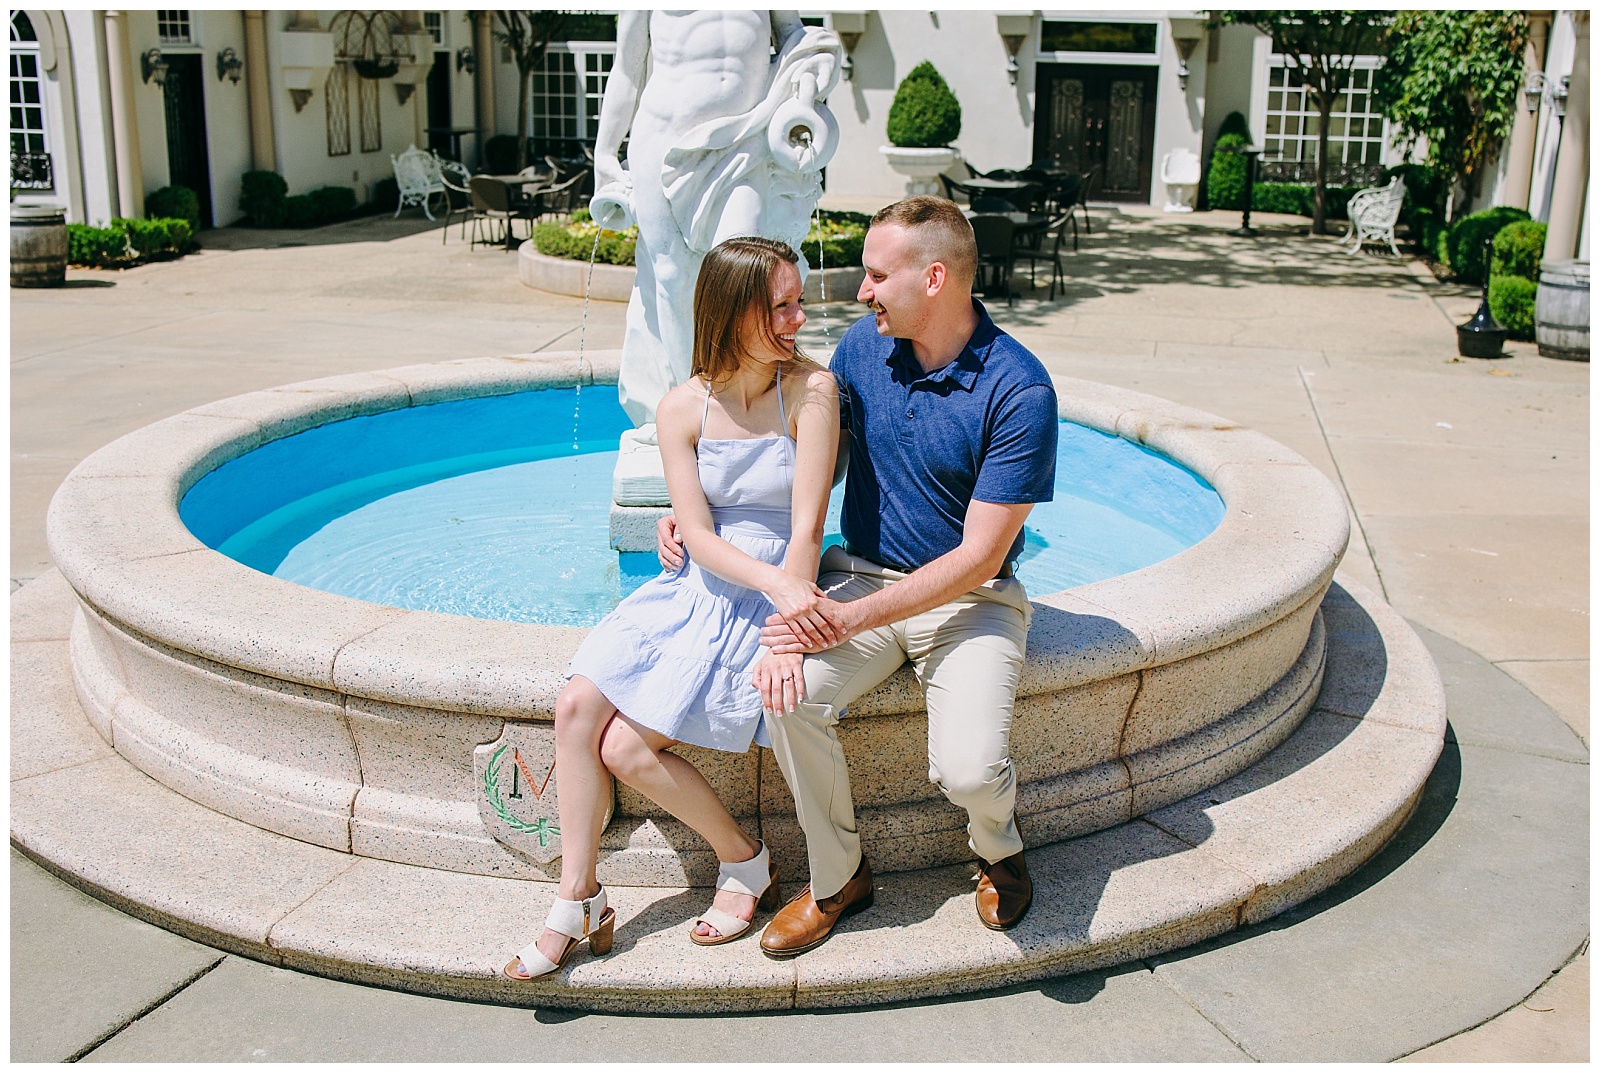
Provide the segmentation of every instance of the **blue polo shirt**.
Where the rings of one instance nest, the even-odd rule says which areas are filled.
[[[959,546],[970,500],[1001,504],[1040,503],[1053,499],[1058,423],[1056,394],[1040,360],[995,325],[980,302],[973,300],[980,323],[955,361],[924,375],[908,340],[880,337],[870,314],[844,333],[829,364],[841,391],[841,426],[852,435],[841,523],[844,539],[856,555],[910,572]],[[1013,562],[1023,547],[1020,531],[1006,559]]]

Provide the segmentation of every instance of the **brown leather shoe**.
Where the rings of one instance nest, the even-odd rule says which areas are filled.
[[[874,899],[873,876],[864,857],[854,875],[837,894],[818,900],[813,898],[809,883],[778,912],[765,928],[760,944],[763,953],[776,958],[792,957],[817,947],[828,938],[838,921],[871,907]]]
[[[997,862],[985,864],[980,870],[976,895],[977,914],[984,926],[992,930],[1007,930],[1019,924],[1031,905],[1033,893],[1031,880],[1023,853],[1019,852]]]

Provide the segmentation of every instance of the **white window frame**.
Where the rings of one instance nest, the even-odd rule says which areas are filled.
[[[1264,163],[1284,161],[1283,144],[1289,140],[1301,147],[1299,161],[1307,163],[1316,162],[1316,133],[1305,134],[1307,125],[1302,117],[1308,116],[1315,120],[1317,113],[1304,89],[1300,90],[1304,106],[1302,110],[1272,109],[1272,94],[1298,92],[1287,89],[1288,71],[1292,69],[1284,54],[1268,51],[1258,71],[1261,90],[1251,120],[1252,132],[1263,149],[1261,159]],[[1360,92],[1365,93],[1367,110],[1358,114],[1367,122],[1378,118],[1380,133],[1376,136],[1365,134],[1353,139],[1347,134],[1329,136],[1330,164],[1354,163],[1369,166],[1392,164],[1394,155],[1393,136],[1390,122],[1372,109],[1372,96],[1370,88]],[[1378,161],[1347,161],[1348,147],[1353,142],[1377,145]],[[1359,55],[1353,59],[1352,71],[1374,72],[1383,64],[1383,56]],[[1279,133],[1269,132],[1269,121],[1275,111],[1283,121],[1292,115],[1301,120],[1298,134],[1284,134],[1285,123],[1280,120]],[[1346,132],[1352,114],[1336,106],[1329,123],[1344,119]],[[1271,84],[1274,69],[1285,70],[1285,85],[1282,89]],[[1271,141],[1278,141],[1276,152],[1269,148]]]
[[[28,155],[42,155],[50,158],[51,187],[18,188],[28,195],[37,196],[55,193],[60,183],[54,152],[53,114],[49,100],[48,83],[42,64],[41,47],[38,40],[39,28],[34,26],[34,41],[11,41],[8,59],[8,95],[10,74],[10,56],[27,55],[32,57],[33,72],[31,76],[22,76],[36,86],[37,105],[26,105],[37,110],[39,124],[37,129],[30,126],[11,133],[22,133],[25,139],[38,138],[40,149],[24,148]],[[28,22],[34,23],[31,14]]]
[[[1103,17],[1093,18],[1046,15],[1036,16],[1033,37],[1040,47],[1035,56],[1035,63],[1094,65],[1159,66],[1161,61],[1162,35],[1165,24],[1161,20],[1146,18],[1114,18],[1115,12],[1109,12]],[[1150,25],[1156,27],[1155,49],[1149,53],[1103,52],[1095,51],[1047,51],[1043,49],[1045,22],[1116,23]]]
[[[592,143],[597,131],[604,88],[609,79],[610,67],[598,75],[598,89],[591,87],[590,80],[597,75],[589,70],[591,59],[604,55],[615,57],[616,41],[569,41],[550,44],[544,58],[548,78],[548,65],[554,57],[571,56],[578,85],[575,97],[562,95],[567,106],[577,105],[574,112],[564,111],[558,115],[539,109],[540,101],[530,84],[529,115],[535,119],[529,135],[533,137],[539,121],[577,119],[577,139]]]
[[[182,22],[186,32],[185,37],[170,37],[161,28],[163,21],[161,17],[162,11],[156,11],[158,39],[161,46],[198,46],[198,36],[196,32],[196,24],[195,13],[191,10],[182,10]]]

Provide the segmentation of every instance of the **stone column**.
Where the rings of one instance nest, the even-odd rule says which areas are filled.
[[[1505,149],[1507,168],[1502,204],[1526,210],[1529,203],[1539,116],[1538,105],[1531,114],[1523,107],[1520,92],[1513,127]],[[1530,26],[1529,38],[1524,51],[1524,86],[1530,74],[1542,71],[1551,12],[1531,11],[1527,13]]]
[[[495,132],[493,68],[492,11],[477,11],[473,13],[474,19],[474,51],[476,59],[475,81],[477,112],[475,125],[478,133],[478,156],[480,168],[485,164],[484,150],[488,139]]]
[[[1569,91],[1559,147],[1549,216],[1547,237],[1543,257],[1547,260],[1569,259],[1575,256],[1587,189],[1589,166],[1588,126],[1589,122],[1589,12],[1574,11],[1575,48],[1573,68],[1569,80]]]
[[[139,147],[134,80],[125,11],[106,10],[104,17],[109,76],[118,209],[119,216],[134,219],[143,216],[142,165]]]
[[[246,78],[253,170],[277,171],[264,12],[260,10],[248,10],[244,13]]]

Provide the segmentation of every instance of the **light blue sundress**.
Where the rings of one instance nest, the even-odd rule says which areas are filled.
[[[762,592],[726,581],[692,563],[685,550],[685,564],[676,572],[662,572],[629,595],[591,631],[571,660],[568,674],[583,675],[626,717],[678,741],[733,752],[746,752],[752,742],[770,748],[760,697],[751,680],[760,651],[759,629],[776,608]],[[751,439],[705,439],[704,434],[708,391],[697,449],[698,473],[718,535],[754,558],[781,567],[790,538],[795,446],[784,417],[784,435]],[[784,413],[781,378],[778,399],[781,417]]]

